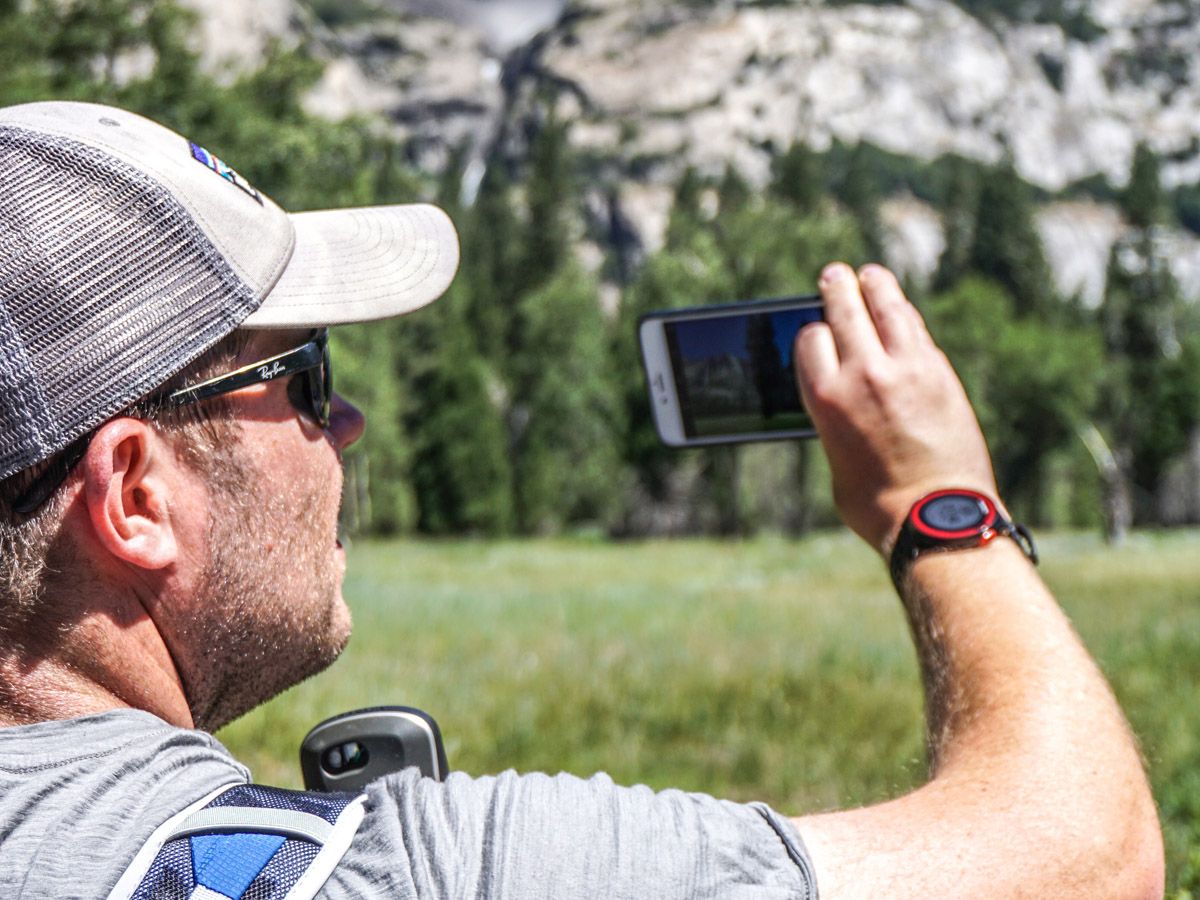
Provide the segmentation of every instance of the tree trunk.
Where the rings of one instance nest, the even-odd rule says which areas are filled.
[[[1132,522],[1133,512],[1130,482],[1125,468],[1093,423],[1089,422],[1078,429],[1079,436],[1095,462],[1102,481],[1101,498],[1106,541],[1113,544],[1122,543],[1127,536]]]
[[[1129,480],[1119,465],[1110,470],[1102,471],[1103,487],[1103,503],[1106,541],[1111,544],[1121,544],[1127,537],[1133,518],[1133,507]]]
[[[711,496],[715,509],[716,531],[720,536],[736,536],[742,534],[742,521],[738,472],[738,456],[736,447],[719,447],[710,451],[709,481]]]
[[[812,465],[813,441],[798,441],[795,474],[796,482],[795,501],[797,505],[793,515],[789,517],[792,533],[796,536],[804,536],[812,529],[814,516],[812,492]]]

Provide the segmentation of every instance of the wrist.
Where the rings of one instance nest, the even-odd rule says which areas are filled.
[[[1024,526],[1010,520],[1007,513],[997,500],[989,494],[970,488],[943,488],[925,493],[912,505],[885,554],[893,581],[899,588],[917,558],[927,555],[987,547],[997,541],[1015,543],[1035,566],[1038,558],[1035,545],[1029,532]]]
[[[872,543],[885,561],[889,561],[899,535],[914,506],[925,497],[937,491],[951,487],[977,492],[991,499],[1006,518],[1010,518],[1006,508],[997,496],[998,490],[993,479],[979,477],[974,473],[947,476],[944,472],[935,476],[883,491],[877,498],[876,507],[884,524],[875,531],[878,536]]]

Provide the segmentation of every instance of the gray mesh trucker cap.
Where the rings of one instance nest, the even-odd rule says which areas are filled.
[[[436,299],[448,287],[458,264],[458,242],[452,223],[439,208],[421,204],[287,214],[214,155],[172,131],[130,112],[92,104],[46,101],[0,109],[0,479],[47,458],[166,381],[235,328],[312,327],[380,319],[409,312]]]

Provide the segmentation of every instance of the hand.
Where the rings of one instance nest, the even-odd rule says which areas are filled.
[[[918,311],[907,301],[893,273],[878,265],[865,266],[857,276],[845,263],[829,264],[818,283],[825,303],[825,321],[805,326],[796,337],[795,350],[797,378],[803,399],[814,421],[832,469],[834,499],[845,522],[887,558],[905,516],[916,501],[929,492],[944,487],[971,487],[995,498],[997,491],[987,446],[963,388],[945,355],[935,346]]]

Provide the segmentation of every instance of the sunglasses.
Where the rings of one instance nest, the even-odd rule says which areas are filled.
[[[192,404],[256,384],[293,376],[287,387],[288,399],[297,410],[325,429],[329,424],[332,393],[332,378],[327,329],[321,329],[306,344],[194,385],[170,393],[162,401],[169,407],[176,408]]]
[[[168,408],[178,408],[236,391],[255,384],[288,378],[287,395],[294,408],[324,429],[329,426],[332,395],[332,376],[327,328],[315,332],[310,341],[298,347],[168,394],[158,401]],[[13,501],[11,508],[18,515],[29,515],[47,501],[85,454],[95,431],[82,436],[62,451],[47,470],[22,494]]]

